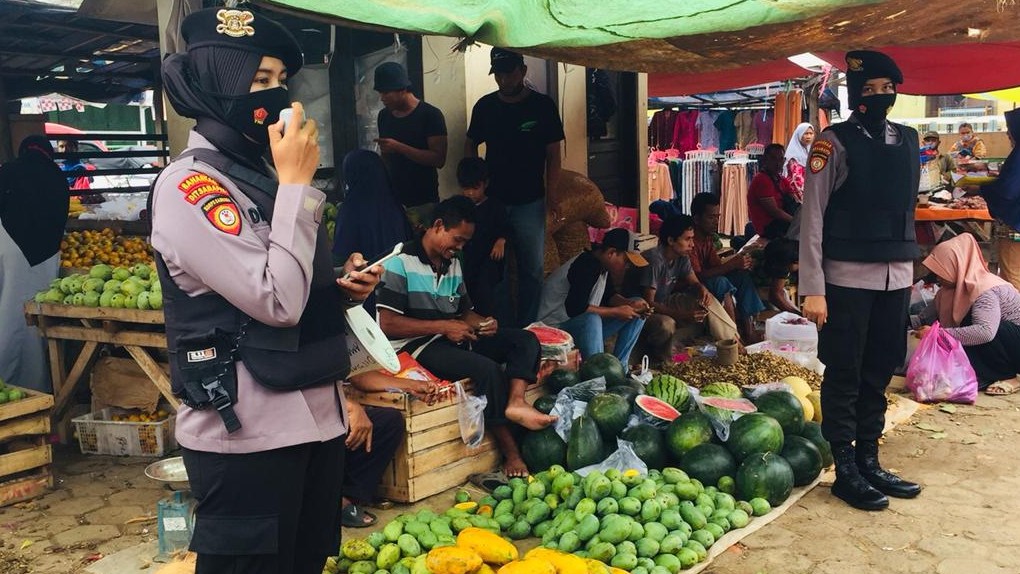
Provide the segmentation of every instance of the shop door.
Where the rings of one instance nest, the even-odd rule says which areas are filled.
[[[635,114],[637,103],[637,73],[619,72],[588,68],[586,72],[587,78],[588,128],[588,177],[599,186],[608,202],[621,206],[636,207],[638,203],[639,177],[637,154],[637,128]]]

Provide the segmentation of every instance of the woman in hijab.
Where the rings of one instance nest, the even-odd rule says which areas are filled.
[[[52,144],[43,136],[36,135],[26,138],[20,145],[18,158],[0,167],[0,290],[0,330],[3,342],[0,346],[0,380],[16,385],[44,392],[52,392],[42,340],[35,328],[25,325],[24,304],[39,292],[47,289],[51,281],[57,277],[60,257],[59,251],[66,224],[69,204],[68,184],[60,169],[54,162]]]
[[[1015,145],[1020,138],[1020,110],[1012,110],[1005,113],[1008,137],[1013,147],[1009,155],[1002,165],[998,178],[993,182],[981,187],[980,192],[987,202],[990,213],[996,219],[994,234],[997,239],[999,266],[1000,275],[1016,288],[1020,290],[1020,153]]]
[[[807,164],[808,153],[815,136],[815,132],[812,124],[806,122],[798,125],[793,134],[786,148],[784,166],[782,175],[790,181],[794,196],[799,203],[803,203],[804,179],[804,170]]]
[[[197,506],[190,549],[197,554],[196,574],[235,572],[275,574],[321,574],[327,556],[335,554],[339,544],[341,492],[346,441],[357,432],[344,404],[342,385],[350,370],[346,336],[345,309],[361,304],[377,285],[381,267],[366,269],[360,253],[353,253],[344,266],[352,279],[336,279],[322,216],[326,195],[310,185],[320,159],[315,121],[305,119],[301,103],[291,104],[286,81],[302,68],[301,46],[284,26],[255,11],[212,8],[191,13],[180,26],[188,51],[168,56],[161,67],[167,97],[180,115],[197,119],[186,150],[161,172],[151,195],[152,241],[162,292],[173,391],[180,399],[175,431]],[[290,107],[293,119],[285,126],[280,113]]]
[[[1014,393],[1020,390],[1017,374],[1020,370],[1020,293],[1011,285],[989,271],[974,237],[969,234],[963,234],[937,245],[922,264],[937,276],[940,287],[933,304],[920,315],[923,323],[937,318],[947,332],[962,343],[978,379],[979,387],[989,394],[1002,395]],[[923,336],[929,327],[922,327],[917,336]]]
[[[355,150],[345,156],[342,167],[345,195],[338,211],[334,239],[333,252],[335,260],[345,261],[351,253],[359,252],[371,257],[388,252],[396,243],[411,240],[412,230],[403,209],[394,194],[384,165],[380,156],[369,150]],[[365,308],[373,308],[367,304]]]

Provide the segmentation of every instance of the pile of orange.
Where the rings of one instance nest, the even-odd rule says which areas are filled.
[[[114,414],[110,419],[115,422],[159,422],[166,419],[169,415],[167,411],[162,408],[157,411],[152,413],[147,413],[143,411],[139,410],[132,411],[121,414]]]
[[[83,268],[102,263],[114,266],[128,266],[138,263],[152,264],[153,260],[150,247],[144,237],[118,235],[111,227],[97,230],[74,231],[67,233],[61,243],[61,266],[67,268]]]

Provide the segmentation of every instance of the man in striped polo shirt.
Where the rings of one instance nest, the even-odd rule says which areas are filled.
[[[474,205],[467,197],[457,196],[441,202],[436,208],[433,221],[420,241],[406,243],[403,254],[385,263],[385,271],[378,289],[376,306],[379,323],[396,350],[410,352],[425,367],[441,378],[451,380],[471,378],[474,394],[486,396],[485,420],[494,434],[505,458],[505,471],[508,476],[522,476],[528,473],[508,424],[512,422],[531,430],[541,429],[556,421],[554,417],[539,412],[524,401],[525,386],[536,380],[540,353],[539,341],[531,332],[520,329],[501,329],[494,318],[474,313],[465,284],[458,254],[474,233]]]

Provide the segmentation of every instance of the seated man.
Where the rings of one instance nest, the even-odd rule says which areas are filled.
[[[653,366],[671,360],[673,352],[673,339],[679,325],[695,325],[707,321],[710,334],[716,340],[729,339],[737,337],[736,326],[723,307],[706,287],[700,283],[692,268],[689,257],[694,245],[694,220],[685,214],[668,217],[660,229],[658,245],[641,253],[649,264],[628,276],[625,282],[625,295],[637,294],[654,307],[654,312],[648,319],[639,344],[647,353]]]
[[[441,202],[434,212],[434,219],[420,241],[406,243],[402,254],[386,263],[384,273],[376,293],[379,324],[396,350],[412,353],[420,363],[437,376],[447,380],[471,379],[474,395],[486,396],[485,421],[495,436],[505,459],[505,471],[508,476],[522,476],[528,473],[508,425],[510,421],[535,431],[555,422],[555,417],[540,413],[524,401],[525,387],[536,380],[541,346],[532,332],[518,329],[500,329],[495,318],[481,316],[473,311],[457,256],[474,232],[474,204],[465,196],[456,196]]]
[[[584,359],[605,351],[604,340],[606,336],[617,335],[613,353],[624,365],[628,364],[629,357],[644,324],[644,316],[651,310],[644,300],[629,300],[616,293],[610,278],[610,272],[622,273],[628,259],[636,266],[644,266],[648,264],[638,253],[630,251],[630,233],[624,229],[613,229],[606,233],[601,243],[573,257],[547,277],[543,289],[538,315],[539,321],[569,332]]]
[[[345,392],[349,425],[345,444],[346,453],[342,491],[343,495],[341,514],[342,526],[360,528],[375,525],[376,517],[364,510],[364,506],[376,500],[376,493],[386,468],[394,456],[405,436],[405,425],[402,414],[396,409],[360,405],[353,393]],[[436,386],[433,382],[399,378],[380,372],[366,372],[349,378],[350,386],[362,392],[382,392],[394,389],[401,390],[430,405],[434,402]]]
[[[754,329],[754,317],[765,308],[759,297],[749,270],[753,263],[751,256],[739,254],[724,262],[719,257],[714,241],[720,218],[719,198],[714,194],[702,193],[693,197],[691,209],[695,224],[693,247],[690,258],[692,268],[700,281],[718,300],[722,301],[731,317],[736,320],[743,342],[752,345],[760,340]]]

